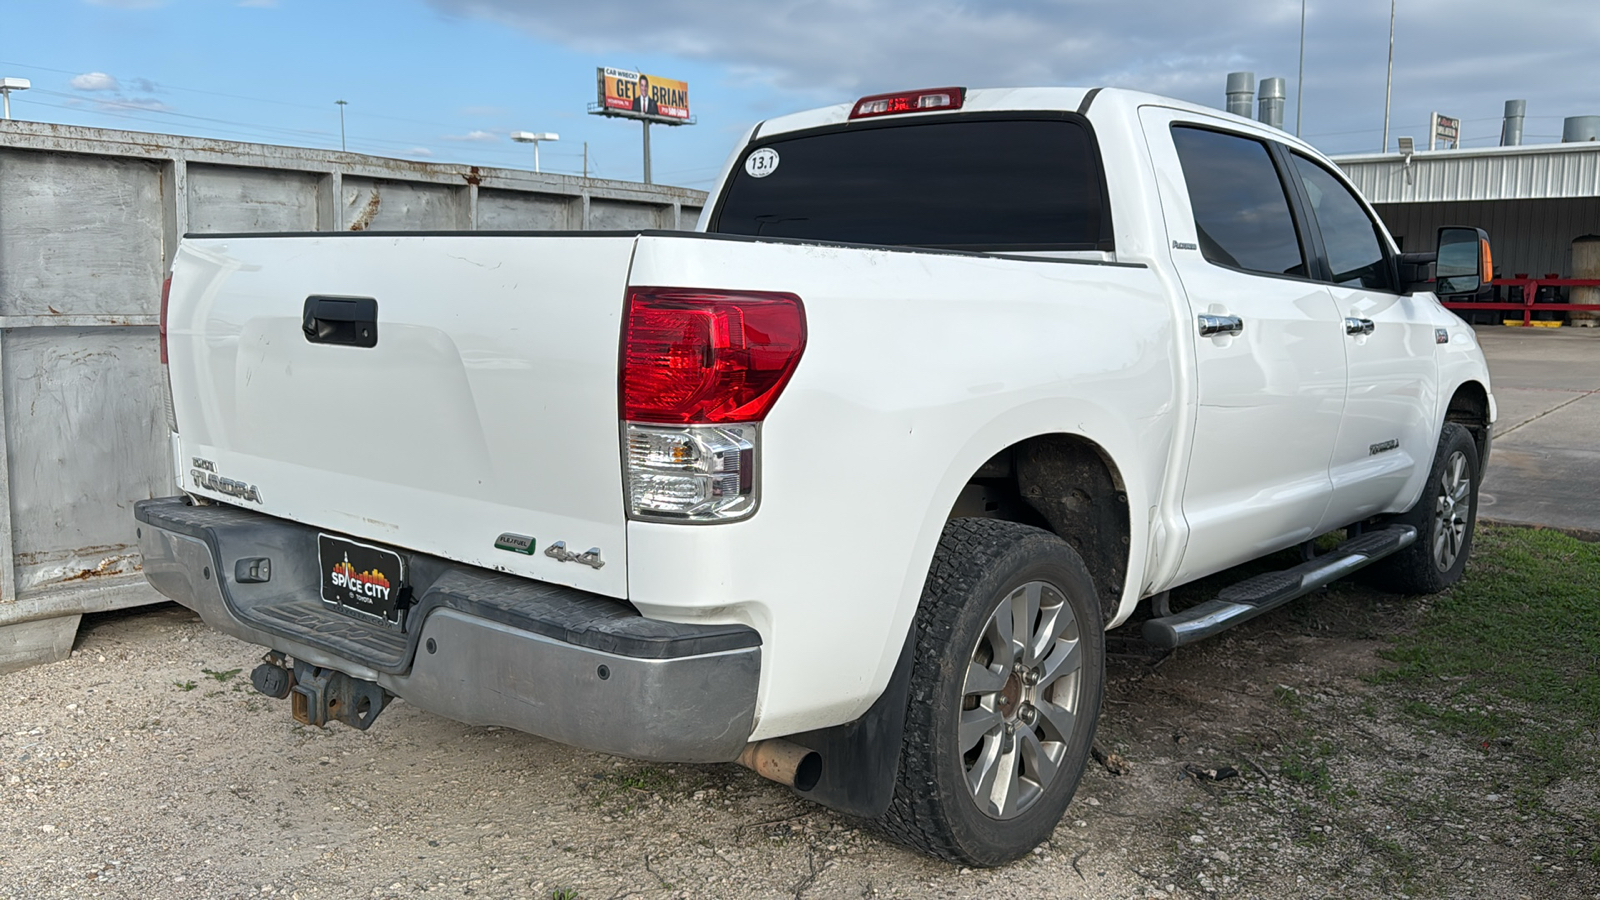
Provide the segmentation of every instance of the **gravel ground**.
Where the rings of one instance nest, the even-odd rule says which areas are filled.
[[[970,871],[915,855],[736,766],[653,766],[580,751],[512,731],[463,726],[396,702],[369,731],[298,726],[283,703],[256,695],[247,682],[260,650],[210,631],[185,609],[170,605],[86,618],[72,659],[0,677],[0,898],[466,897],[936,897],[1393,896],[1600,897],[1592,852],[1600,809],[1595,780],[1563,786],[1550,803],[1591,817],[1515,816],[1491,787],[1502,774],[1478,756],[1405,720],[1400,702],[1358,678],[1379,664],[1368,632],[1382,602],[1360,594],[1320,605],[1324,618],[1282,610],[1205,647],[1153,663],[1133,644],[1113,639],[1108,703],[1100,733],[1111,766],[1093,765],[1054,839],[1029,857],[1001,870]],[[1414,815],[1416,803],[1434,803],[1437,816]]]

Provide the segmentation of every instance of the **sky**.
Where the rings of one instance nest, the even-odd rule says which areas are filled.
[[[1094,0],[651,0],[5,0],[0,5],[0,76],[29,78],[33,89],[12,97],[13,118],[334,149],[341,143],[339,100],[345,100],[344,140],[351,151],[446,162],[531,169],[532,148],[509,141],[510,131],[556,132],[560,142],[540,145],[543,170],[579,174],[587,142],[591,176],[638,181],[642,175],[641,124],[586,114],[595,97],[595,67],[626,68],[688,82],[695,126],[651,128],[654,181],[708,190],[742,130],[763,118],[885,91],[932,86],[1101,85],[1142,89],[1220,108],[1228,71],[1288,78],[1287,130],[1295,131],[1302,0]],[[1600,112],[1600,4],[1586,0],[1397,0],[1391,136],[1413,135],[1423,147],[1431,110],[1461,118],[1464,147],[1496,145],[1505,99],[1527,99],[1526,143],[1559,140],[1562,117]],[[1383,0],[1306,0],[1303,136],[1329,154],[1381,150],[1390,3]]]

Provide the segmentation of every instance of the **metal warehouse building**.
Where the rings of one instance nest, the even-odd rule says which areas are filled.
[[[1572,241],[1580,236],[1600,234],[1600,141],[1582,142],[1333,157],[1381,215],[1404,251],[1431,251],[1437,228],[1446,225],[1477,226],[1490,233],[1498,277],[1510,278],[1522,272],[1535,278],[1550,274],[1572,277]]]

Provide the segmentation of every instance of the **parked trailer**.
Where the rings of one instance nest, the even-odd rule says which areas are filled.
[[[0,121],[0,455],[0,672],[61,658],[69,652],[82,614],[165,600],[144,584],[129,514],[133,502],[175,491],[157,347],[160,286],[180,236],[187,233],[396,230],[558,230],[691,229],[706,194],[688,189],[504,169],[392,159],[351,153],[28,122]]]

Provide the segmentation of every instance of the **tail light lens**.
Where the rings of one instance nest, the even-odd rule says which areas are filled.
[[[630,517],[701,523],[737,520],[754,513],[758,501],[760,425],[795,371],[807,339],[802,301],[793,294],[765,292],[725,292],[670,288],[638,288],[629,292],[621,356],[620,405],[625,424],[626,478]]]
[[[644,288],[630,291],[622,354],[621,403],[625,420],[668,424],[754,422],[764,419],[797,365],[805,344],[804,314],[800,299],[793,294],[761,292],[726,293],[680,289]]]

